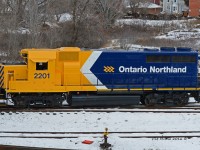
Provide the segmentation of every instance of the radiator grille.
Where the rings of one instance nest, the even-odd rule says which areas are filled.
[[[60,52],[59,55],[59,60],[62,61],[79,61],[79,53],[75,52]]]

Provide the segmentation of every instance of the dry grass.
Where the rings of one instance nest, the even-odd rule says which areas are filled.
[[[136,44],[144,46],[161,47],[190,47],[194,49],[199,49],[200,47],[197,43],[199,39],[194,40],[194,39],[183,40],[179,40],[159,39],[155,39],[154,37],[162,33],[166,33],[173,30],[181,29],[179,25],[178,27],[177,24],[171,25],[170,26],[166,24],[166,25],[159,27],[151,27],[143,25],[144,26],[132,25],[126,25],[117,29],[114,35],[116,35],[115,36],[111,38],[118,39],[121,43],[118,44],[121,45],[121,48],[127,48],[126,45],[129,44]],[[188,22],[186,25],[188,29],[193,28],[200,24],[200,20],[195,20],[191,22]]]

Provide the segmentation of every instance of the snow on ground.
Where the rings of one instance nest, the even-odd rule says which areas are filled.
[[[199,124],[200,120],[200,114],[177,114],[147,113],[123,113],[119,112],[113,113],[105,113],[101,112],[97,113],[88,113],[84,112],[78,112],[66,113],[54,115],[51,112],[49,115],[44,113],[25,113],[21,114],[21,113],[17,114],[13,113],[12,115],[8,114],[2,115],[0,117],[1,122],[0,125],[1,131],[28,131],[41,132],[45,131],[48,132],[52,131],[63,132],[89,132],[87,131],[96,132],[101,132],[106,127],[108,127],[110,131],[164,131],[168,130],[172,131],[181,130],[199,130],[200,128]],[[171,118],[169,119],[165,118]]]
[[[0,29],[0,32],[10,33],[15,34],[30,34],[31,33],[29,29],[21,27],[18,28],[14,30],[7,29],[9,30]]]
[[[6,138],[1,136],[5,135],[2,131],[16,131],[39,132],[103,132],[106,126],[110,132],[121,132],[125,131],[129,132],[148,131],[199,131],[200,129],[199,123],[200,123],[200,113],[146,113],[114,112],[110,113],[102,112],[85,112],[84,110],[81,112],[65,112],[56,113],[56,115],[52,113],[33,113],[29,112],[21,113],[5,113],[4,115],[0,115],[0,126],[1,130],[0,135],[0,144],[11,145],[27,146],[42,147],[50,148],[81,149],[99,149],[99,145],[102,141],[102,138],[98,136],[95,138],[90,135],[82,135],[78,138],[68,138],[54,139],[18,138]],[[118,134],[109,134],[109,142],[114,146],[113,149],[116,150],[130,150],[135,149],[140,150],[169,150],[167,149],[174,150],[181,149],[185,150],[190,149],[196,150],[200,149],[200,138],[193,138],[189,139],[185,138],[175,139],[171,138],[167,139],[145,138],[138,138],[134,139],[130,138],[120,138]],[[94,140],[94,143],[90,145],[85,145],[80,142],[87,139],[88,140]]]
[[[155,49],[155,50],[160,48],[161,47],[149,46],[144,46],[136,44],[129,44],[127,41],[126,44],[122,45],[126,48],[120,48],[120,40],[118,39],[113,39],[110,44],[109,47],[103,48],[99,50],[106,49],[116,49],[114,50],[119,49],[119,50],[122,49],[126,49],[128,51],[133,51],[131,50],[136,51],[141,51],[141,50],[143,51],[145,49]]]
[[[114,134],[113,136],[109,136],[108,142],[112,144],[113,145],[112,149],[115,150],[199,150],[200,148],[200,141],[198,138],[186,139],[182,139],[176,140],[172,138],[173,139],[165,139],[167,140],[161,139],[150,139],[146,138],[134,139],[127,138],[127,139],[116,137]],[[102,138],[81,137],[80,138],[64,139],[42,139],[29,138],[31,139],[23,138],[17,138],[19,139],[11,138],[1,138],[1,143],[6,143],[9,145],[15,145],[30,146],[34,147],[38,146],[42,147],[51,148],[69,149],[74,150],[72,149],[81,150],[100,150],[99,146],[102,142]],[[90,145],[82,144],[81,142],[86,139],[93,140],[94,140],[94,143]]]
[[[16,33],[16,32],[20,34],[30,34],[30,30],[26,28],[20,27],[21,28],[17,28],[19,29],[15,31],[12,33]]]
[[[191,21],[195,21],[195,19],[183,20],[153,20],[137,19],[119,19],[118,21],[117,19],[116,25],[138,25],[142,26],[146,25],[144,26],[156,27],[160,27],[167,26],[176,25],[177,27],[186,28],[188,23],[193,22]]]
[[[168,29],[172,31],[170,31],[166,33],[163,33],[160,35],[155,36],[156,39],[162,39],[179,40],[198,39],[200,39],[200,30],[199,25],[196,25],[196,28],[188,28],[188,24],[192,24],[190,23],[196,20],[195,19],[185,20],[152,20],[134,19],[120,19],[122,20],[118,20],[116,24],[119,25],[135,25],[151,27],[157,27],[170,28]],[[172,27],[175,26],[175,28],[182,28],[180,29],[173,30],[174,28]]]
[[[189,29],[177,30],[171,31],[162,35],[161,35],[154,37],[160,39],[164,39],[179,40],[194,39],[199,39],[200,37],[200,28],[192,28],[194,29]]]
[[[0,56],[6,57],[7,55],[8,57],[8,53],[4,52],[3,53],[0,49],[1,53],[0,51]]]
[[[72,15],[71,15],[68,13],[62,13],[64,14],[60,14],[59,22],[62,23],[69,21],[72,19]]]
[[[198,40],[195,45],[200,46],[200,40]]]

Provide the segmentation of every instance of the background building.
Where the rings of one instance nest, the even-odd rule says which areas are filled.
[[[160,14],[160,13],[162,10],[162,6],[160,4],[160,0],[141,0],[143,1],[137,0],[139,1],[131,0],[127,0],[126,3],[126,7],[127,11],[134,15],[135,14],[141,15],[150,14],[155,15]]]
[[[151,2],[155,4],[160,5],[161,1],[160,3],[160,0],[151,0]]]
[[[200,0],[189,0],[189,16],[195,17],[199,17],[200,15]]]
[[[163,12],[169,14],[181,14],[184,12],[182,11],[187,11],[188,9],[186,5],[185,6],[185,1],[183,0],[163,0]],[[195,1],[197,0],[193,0]]]

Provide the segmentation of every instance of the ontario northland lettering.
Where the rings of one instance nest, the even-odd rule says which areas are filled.
[[[150,66],[149,68],[146,68],[142,66],[138,67],[134,67],[130,66],[131,67],[120,66],[119,68],[119,72],[122,73],[187,73],[187,68],[186,66],[182,68],[172,67],[174,66],[170,67],[167,66],[161,67]]]

